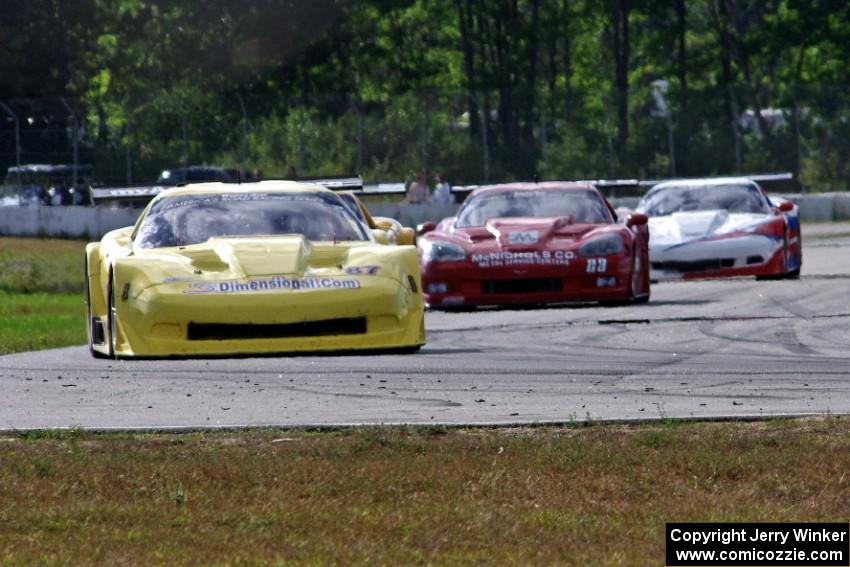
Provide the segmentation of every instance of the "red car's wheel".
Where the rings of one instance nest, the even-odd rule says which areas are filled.
[[[636,253],[632,268],[631,302],[638,304],[647,303],[650,298],[649,286],[650,286],[647,260],[648,254],[645,250],[639,258]],[[641,295],[641,288],[646,289],[646,293]]]
[[[611,300],[599,302],[604,306],[619,306],[633,304],[639,304],[648,303],[650,296],[649,292],[642,294],[641,289],[642,284],[648,290],[649,283],[648,278],[648,269],[642,269],[645,262],[646,253],[643,259],[639,259],[637,253],[632,264],[628,296],[619,300]]]

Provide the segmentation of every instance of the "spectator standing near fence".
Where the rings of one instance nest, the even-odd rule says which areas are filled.
[[[410,184],[405,202],[409,204],[428,204],[431,200],[431,195],[426,180],[426,176],[424,172],[420,172],[416,175],[416,179]]]
[[[441,174],[436,174],[435,179],[436,185],[432,197],[433,203],[441,205],[449,205],[453,203],[453,198],[451,194],[451,190],[449,184],[444,179]]]

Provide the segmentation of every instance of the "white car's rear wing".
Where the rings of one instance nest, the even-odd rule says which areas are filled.
[[[677,179],[688,179],[686,178],[663,178],[642,180],[634,178],[626,178],[622,179],[586,179],[578,180],[548,179],[544,181],[557,181],[586,183],[594,185],[607,197],[641,196],[654,186],[660,183]],[[749,179],[772,191],[779,187],[784,192],[798,192],[799,188],[795,191],[787,190],[800,185],[792,173],[775,173],[773,174],[757,174],[735,176]],[[499,181],[474,185],[453,186],[451,191],[465,196],[480,187],[484,186],[500,184]]]

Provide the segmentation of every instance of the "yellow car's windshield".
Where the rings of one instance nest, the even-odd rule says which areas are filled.
[[[134,244],[141,248],[153,248],[190,245],[204,242],[213,237],[297,234],[313,241],[368,240],[367,232],[336,195],[317,193],[275,193],[248,192],[173,196],[161,199],[152,206],[141,224]]]

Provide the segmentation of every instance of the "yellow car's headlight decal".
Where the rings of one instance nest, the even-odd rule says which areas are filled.
[[[344,269],[345,273],[352,275],[375,275],[380,270],[380,266],[376,265],[365,265],[363,266],[349,266]]]

